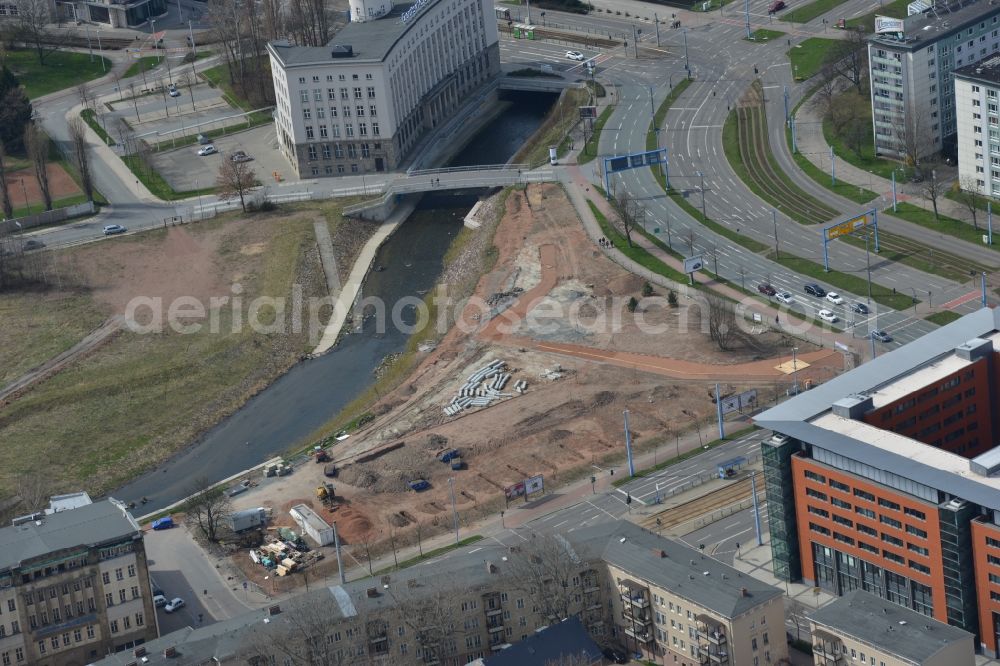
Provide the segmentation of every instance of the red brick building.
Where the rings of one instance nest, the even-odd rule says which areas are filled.
[[[982,651],[996,657],[1000,643],[1000,450],[997,446],[1000,404],[1000,312],[983,309],[761,414],[757,422],[776,434],[762,444],[775,575],[788,580],[801,580],[840,595],[859,588],[975,634]]]

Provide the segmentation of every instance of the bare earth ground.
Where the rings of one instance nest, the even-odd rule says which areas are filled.
[[[25,194],[29,204],[37,203],[42,201],[41,192],[32,169],[22,169],[17,171],[9,172],[6,177],[7,184],[15,207],[24,206]],[[60,164],[51,163],[47,165],[50,194],[53,200],[64,198],[83,192]]]
[[[470,336],[454,327],[400,388],[385,396],[371,412],[379,416],[366,428],[333,447],[332,454],[341,469],[334,485],[349,505],[332,511],[314,503],[318,513],[337,523],[342,542],[355,545],[349,552],[363,562],[366,541],[380,542],[383,552],[390,534],[398,544],[415,542],[418,522],[423,535],[451,527],[448,478],[455,477],[455,501],[465,523],[504,507],[504,487],[540,473],[549,489],[619,459],[624,449],[622,411],[628,408],[633,438],[639,447],[674,441],[673,434],[714,418],[713,382],[681,381],[637,370],[535,350],[542,341],[573,342],[601,352],[632,351],[723,366],[786,354],[789,342],[770,332],[756,337],[756,348],[722,353],[700,328],[700,320],[683,301],[678,308],[650,307],[647,321],[669,324],[669,331],[652,337],[642,333],[623,309],[629,296],[640,296],[642,283],[598,252],[581,228],[575,212],[559,186],[532,186],[528,194],[512,192],[493,241],[498,254],[494,268],[480,279],[475,293],[483,298],[519,287],[527,292],[505,314],[516,314],[533,288],[548,295],[531,313],[557,305],[619,315],[623,325],[617,330],[572,323],[566,315],[543,321],[545,328],[528,322],[502,333],[503,317],[490,321],[471,305],[463,311],[462,322],[476,333]],[[494,359],[504,359],[512,373],[507,392],[518,379],[528,381],[527,393],[449,418],[441,412],[472,372]],[[287,524],[288,517],[280,515],[288,496],[311,497],[322,477],[322,466],[309,463],[292,475],[240,497],[238,507],[272,505],[277,519]],[[442,450],[459,447],[467,469],[455,472],[435,458]],[[784,378],[754,383],[763,401],[772,402],[788,381]],[[355,457],[383,445],[404,444],[365,463]],[[419,494],[406,489],[408,480],[426,478],[432,488]],[[748,383],[723,383],[726,395],[748,388]],[[244,555],[234,555],[236,564],[243,565]],[[813,351],[798,341],[800,353]]]
[[[100,349],[44,381],[0,409],[0,491],[10,489],[18,475],[37,474],[51,480],[53,492],[83,489],[98,493],[169,457],[271,382],[312,348],[306,325],[299,334],[287,326],[280,333],[254,333],[248,326],[233,327],[232,305],[216,308],[220,332],[212,334],[205,319],[202,332],[181,335],[167,328],[161,333],[121,333]],[[123,312],[133,297],[161,298],[164,312],[175,297],[190,297],[210,308],[210,298],[232,296],[235,283],[242,287],[244,322],[248,303],[258,295],[289,297],[293,282],[301,285],[304,299],[325,294],[326,288],[315,243],[312,220],[325,215],[342,262],[349,264],[359,230],[341,222],[335,206],[313,206],[242,218],[229,216],[198,224],[123,237],[58,253],[59,271],[75,280],[72,293],[54,291],[30,297],[0,295],[0,312],[6,307],[18,323],[9,334],[30,331],[33,302],[46,303],[44,325],[67,335],[52,335],[47,348],[58,354],[88,333],[75,320],[99,312],[95,326],[109,314]],[[9,336],[6,326],[0,333],[0,344]],[[266,323],[273,314],[266,309],[261,317]]]

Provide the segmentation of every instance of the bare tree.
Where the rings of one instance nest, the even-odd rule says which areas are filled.
[[[86,127],[83,121],[78,117],[74,117],[69,121],[68,126],[74,161],[80,175],[81,185],[88,200],[93,202],[93,180],[89,158],[89,145],[87,141]]]
[[[282,663],[297,666],[347,666],[353,664],[370,664],[370,660],[358,655],[358,649],[363,647],[363,632],[353,632],[358,638],[335,641],[329,639],[336,628],[343,635],[347,633],[343,628],[345,621],[329,598],[307,594],[300,597],[282,612],[269,618],[269,622],[256,632],[245,644],[242,651],[247,663],[256,664]]]
[[[256,186],[258,181],[255,172],[248,161],[238,161],[226,156],[220,165],[216,181],[217,195],[223,201],[239,198],[243,212],[246,212],[246,202],[245,198],[252,188]]]
[[[455,590],[443,588],[433,584],[410,580],[406,590],[398,592],[390,586],[389,595],[393,601],[400,618],[421,650],[425,661],[430,662],[435,660],[445,663],[449,658],[458,654],[458,639],[464,637],[465,633],[455,598]]]
[[[326,0],[290,0],[288,6],[289,10],[287,24],[290,31],[300,45],[309,46],[323,46],[328,42],[331,36],[332,24],[332,8]]]
[[[193,487],[194,492],[184,505],[184,513],[194,521],[205,538],[212,542],[217,542],[220,538],[224,526],[223,521],[229,515],[231,507],[230,498],[222,487],[212,487],[209,481],[203,478],[196,481]]]
[[[180,77],[180,81],[181,85],[187,88],[192,107],[192,111],[196,111],[195,97],[193,87],[197,81],[193,72],[191,73],[184,72]]]
[[[6,154],[2,142],[0,142],[0,199],[2,199],[2,205],[4,216],[7,220],[13,218],[13,205],[6,177]]]
[[[533,534],[531,539],[519,546],[517,551],[510,555],[507,565],[511,577],[517,587],[526,591],[541,618],[546,621],[560,621],[570,616],[577,591],[572,580],[588,567],[561,535]]]
[[[28,157],[32,165],[37,182],[42,195],[46,212],[52,209],[52,199],[50,191],[47,166],[50,145],[49,138],[36,123],[32,122],[25,128],[25,145]]]
[[[796,633],[796,640],[802,640],[801,635],[802,628],[808,630],[809,626],[808,617],[808,608],[799,601],[793,598],[788,598],[785,611],[786,615],[795,627]]]
[[[44,64],[46,59],[55,49],[49,26],[52,21],[50,9],[50,3],[46,0],[15,0],[15,5],[17,12],[16,26],[18,39],[32,46],[40,64]]]
[[[970,213],[975,230],[979,230],[978,226],[977,215],[980,207],[983,203],[985,198],[981,190],[977,180],[974,176],[963,176],[953,187],[958,199],[966,206]]]
[[[734,305],[722,297],[714,294],[707,294],[705,298],[708,306],[709,314],[708,325],[710,338],[716,343],[720,350],[727,351],[732,349],[741,332],[737,325]]]
[[[615,203],[618,211],[626,241],[629,247],[632,247],[632,243],[631,230],[636,223],[636,219],[638,204],[633,197],[623,190],[616,195]]]
[[[236,91],[253,103],[274,103],[274,93],[269,70],[269,59],[266,54],[265,22],[269,21],[266,14],[262,16],[260,12],[274,8],[262,7],[259,3],[236,0],[219,0],[209,4],[208,17],[212,35],[221,48],[229,79]]]
[[[86,83],[81,83],[76,88],[78,98],[83,108],[93,110],[96,102],[95,98],[93,96],[89,87]]]
[[[815,106],[820,116],[825,117],[829,111],[838,91],[838,85],[837,72],[830,63],[826,63],[821,68],[817,76],[820,82],[812,98],[812,102]]]
[[[895,138],[899,146],[902,159],[908,165],[918,169],[922,158],[932,151],[933,146],[932,134],[929,129],[925,113],[921,108],[911,105],[906,110],[902,117],[895,115],[892,119],[893,130]]]
[[[842,40],[838,40],[831,50],[828,61],[834,72],[849,81],[854,87],[858,94],[868,94],[865,84],[868,67],[868,53],[867,34],[861,30],[850,29],[845,32],[846,38]]]
[[[923,185],[922,192],[926,199],[931,202],[936,221],[939,220],[938,200],[948,189],[948,184],[942,180],[938,180],[936,170],[932,169],[930,177]]]

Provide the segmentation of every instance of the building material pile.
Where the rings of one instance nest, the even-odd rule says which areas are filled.
[[[502,392],[511,377],[511,373],[506,371],[506,363],[502,360],[495,360],[471,374],[466,382],[448,405],[444,407],[445,416],[453,416],[466,409],[485,406],[499,399],[513,396],[513,394]],[[523,393],[527,386],[527,381],[520,380],[513,386],[519,393]]]

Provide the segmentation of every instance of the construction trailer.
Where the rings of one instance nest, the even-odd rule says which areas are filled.
[[[300,504],[292,507],[289,512],[294,521],[298,524],[302,532],[310,537],[321,546],[325,546],[334,542],[334,533],[332,527],[308,506],[304,504]]]
[[[234,512],[228,516],[228,523],[231,530],[236,533],[266,525],[267,519],[267,509],[264,507],[257,507],[257,508]]]

